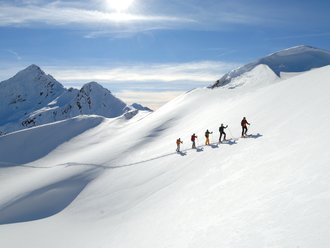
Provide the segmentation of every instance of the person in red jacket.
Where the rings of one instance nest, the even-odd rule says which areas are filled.
[[[246,119],[246,117],[244,117],[241,122],[242,132],[242,138],[246,137],[247,133],[247,125],[251,125],[250,124]]]
[[[197,137],[195,134],[195,132],[191,137],[192,144],[192,148],[195,149],[196,149],[196,146],[195,141]]]

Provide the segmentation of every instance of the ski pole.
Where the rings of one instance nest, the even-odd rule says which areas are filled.
[[[234,138],[234,136],[233,136],[230,128],[228,126],[228,129],[232,138],[233,140]]]

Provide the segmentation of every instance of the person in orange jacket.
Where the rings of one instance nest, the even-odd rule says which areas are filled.
[[[241,138],[242,136],[242,138],[246,137],[248,129],[247,130],[247,125],[251,125],[250,124],[246,119],[246,117],[244,117],[241,122],[242,132]]]
[[[212,134],[214,132],[211,132],[207,129],[205,133],[205,139],[206,137],[205,145],[210,145],[209,136],[209,134]]]
[[[182,142],[180,138],[179,137],[176,141],[177,147],[176,151],[179,152],[180,152],[180,144],[183,144],[183,140]]]

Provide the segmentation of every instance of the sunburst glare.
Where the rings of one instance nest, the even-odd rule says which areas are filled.
[[[113,9],[118,12],[123,12],[125,11],[133,4],[134,0],[106,0],[107,3],[110,8]]]

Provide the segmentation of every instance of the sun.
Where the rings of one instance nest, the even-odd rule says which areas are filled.
[[[126,10],[131,6],[134,1],[135,0],[106,0],[109,7],[112,9],[116,10],[118,12],[122,12]]]

